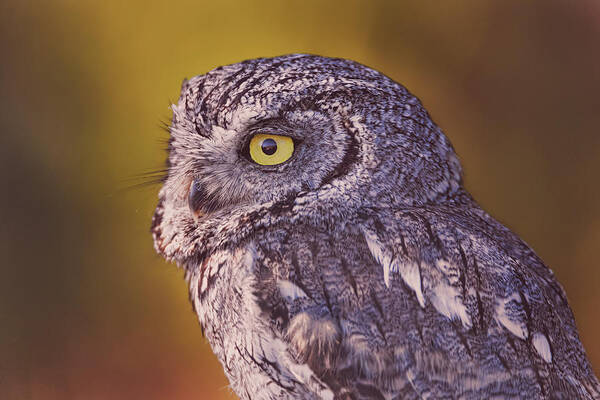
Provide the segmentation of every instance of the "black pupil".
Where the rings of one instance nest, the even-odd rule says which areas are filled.
[[[271,155],[275,153],[277,149],[277,144],[274,139],[269,138],[267,139],[266,139],[262,142],[261,147],[262,151],[267,155]]]

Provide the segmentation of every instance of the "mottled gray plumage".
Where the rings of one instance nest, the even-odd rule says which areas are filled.
[[[600,386],[586,358],[563,290],[547,267],[524,242],[481,209],[462,186],[461,167],[450,143],[414,96],[386,76],[352,61],[305,55],[293,55],[274,58],[251,60],[217,69],[184,82],[178,105],[174,105],[167,174],[152,225],[157,252],[185,267],[192,302],[205,333],[237,395],[245,399],[363,399],[600,398]],[[242,150],[257,131],[290,136],[298,142],[292,158],[280,165],[264,166],[252,162]]]

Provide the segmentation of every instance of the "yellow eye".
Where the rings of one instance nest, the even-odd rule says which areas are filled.
[[[294,149],[294,143],[291,137],[271,134],[256,134],[251,138],[249,146],[249,152],[253,161],[261,165],[275,165],[283,163],[292,156]]]

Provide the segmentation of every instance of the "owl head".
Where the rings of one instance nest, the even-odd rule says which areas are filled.
[[[181,262],[204,252],[211,246],[222,246],[251,234],[253,230],[282,221],[304,218],[345,221],[365,207],[415,206],[445,201],[461,188],[461,168],[449,141],[431,120],[419,101],[403,87],[380,73],[355,62],[310,55],[288,55],[269,59],[256,59],[218,68],[184,82],[178,103],[172,106],[173,117],[170,129],[168,172],[153,220],[152,229],[157,250],[168,258]]]

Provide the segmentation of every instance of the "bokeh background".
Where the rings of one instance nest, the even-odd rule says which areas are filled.
[[[155,255],[148,229],[159,185],[142,185],[141,174],[164,167],[166,133],[159,126],[170,118],[169,103],[177,100],[182,79],[246,58],[303,52],[351,58],[383,71],[418,95],[453,142],[466,170],[466,185],[487,210],[522,236],[553,269],[567,291],[588,356],[600,373],[600,109],[600,1],[482,1],[218,1],[1,1],[0,10],[0,399],[232,399],[220,367],[203,337],[188,300],[182,272]]]

